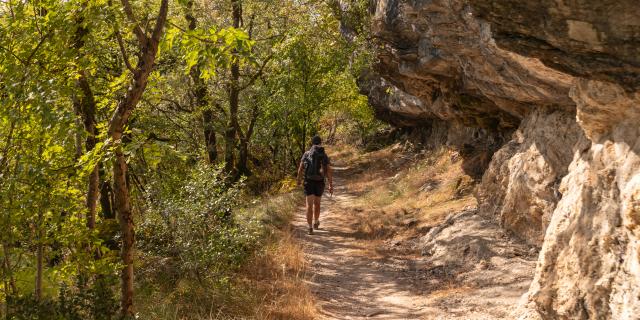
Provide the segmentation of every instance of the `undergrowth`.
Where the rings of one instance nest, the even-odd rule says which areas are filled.
[[[266,196],[234,210],[232,217],[226,217],[223,208],[235,205],[225,200],[227,195],[237,199],[238,193],[231,188],[215,197],[223,207],[213,209],[206,196],[192,196],[191,199],[202,200],[202,204],[206,204],[208,211],[199,208],[193,212],[218,212],[218,214],[189,216],[189,207],[181,203],[174,203],[174,212],[182,212],[180,217],[173,217],[168,227],[163,223],[143,228],[146,247],[141,253],[143,264],[138,274],[140,284],[137,290],[138,316],[143,319],[313,319],[315,307],[311,295],[303,284],[306,277],[306,264],[300,247],[293,238],[290,228],[290,222],[302,202],[302,195],[290,191],[292,182],[285,181],[276,195]],[[154,243],[162,244],[162,251],[151,249],[147,246]],[[202,190],[201,186],[186,185],[188,191]],[[171,223],[182,226],[179,233],[171,230]],[[186,198],[177,191],[177,198]],[[196,201],[189,206],[198,206]],[[189,181],[203,181],[198,178]]]

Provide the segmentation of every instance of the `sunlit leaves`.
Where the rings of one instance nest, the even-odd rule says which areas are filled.
[[[54,265],[46,269],[47,283],[54,285],[59,281],[67,281],[87,267],[87,271],[98,275],[104,268],[114,270],[110,260],[93,261],[94,252],[88,248],[99,250],[103,247],[94,233],[88,230],[84,221],[85,213],[85,164],[91,165],[108,156],[108,149],[101,144],[92,152],[83,155],[85,132],[73,104],[80,96],[77,82],[81,70],[93,78],[91,82],[99,104],[105,108],[111,108],[114,93],[122,88],[109,90],[109,78],[119,78],[122,72],[104,69],[113,59],[104,59],[112,44],[107,32],[88,32],[93,29],[103,30],[112,12],[106,1],[98,0],[76,1],[7,1],[0,3],[0,66],[0,157],[2,164],[0,168],[0,228],[3,242],[14,252],[8,258],[17,270],[35,269],[34,252],[36,246],[43,246],[45,263]],[[30,294],[32,290],[20,290],[14,294],[20,296]],[[81,51],[76,45],[79,40],[88,44]],[[88,29],[81,38],[77,32],[80,27]],[[30,272],[29,284],[33,283],[34,272]],[[6,281],[6,269],[2,274]]]
[[[216,69],[228,67],[234,61],[246,62],[251,61],[251,49],[254,44],[245,31],[233,28],[217,28],[186,30],[177,27],[169,28],[162,44],[162,49],[165,50],[175,49],[181,54],[185,62],[185,74],[189,73],[193,67],[197,65],[201,66],[201,78],[207,80],[216,74]]]
[[[231,75],[231,65],[238,64],[238,137],[245,136],[253,176],[245,181],[255,190],[263,190],[290,173],[309,137],[321,129],[322,122],[336,113],[348,114],[364,128],[373,118],[364,98],[358,95],[354,77],[364,63],[355,47],[340,36],[337,19],[323,2],[273,1],[243,1],[243,20],[238,28],[231,27],[231,2],[193,2],[197,26],[189,31],[184,13],[187,0],[172,1],[169,19],[154,72],[149,77],[146,89],[121,139],[114,141],[108,139],[108,124],[117,105],[125,95],[134,76],[125,61],[135,68],[140,48],[137,37],[131,31],[135,25],[123,12],[120,1],[96,0],[70,1],[0,1],[0,194],[0,239],[14,247],[12,257],[24,256],[26,262],[16,267],[33,284],[34,247],[44,243],[47,262],[53,261],[46,274],[50,282],[70,285],[81,275],[113,275],[117,270],[117,252],[106,249],[117,244],[118,221],[101,218],[107,209],[98,208],[96,229],[86,228],[88,178],[98,165],[101,183],[110,179],[109,167],[116,147],[124,151],[128,165],[127,184],[142,246],[141,255],[156,255],[177,260],[179,270],[190,276],[197,274],[224,284],[230,272],[238,268],[257,243],[261,227],[253,219],[239,219],[235,214],[247,197],[245,184],[231,186],[216,166],[203,164],[207,155],[203,140],[203,110],[209,111],[212,119],[206,126],[217,135],[219,150],[229,122],[229,86],[236,81]],[[80,103],[87,93],[78,84],[83,78],[95,102],[96,138],[89,149]],[[153,24],[156,0],[131,2],[137,18],[146,28]],[[197,100],[194,82],[205,91],[204,99]],[[20,296],[33,288],[20,288]]]

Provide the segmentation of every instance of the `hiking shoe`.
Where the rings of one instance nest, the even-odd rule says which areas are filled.
[[[316,221],[313,226],[313,228],[317,230],[318,229],[319,229],[320,222],[318,221]]]
[[[310,235],[313,235],[313,228],[310,227],[308,231],[309,236]]]

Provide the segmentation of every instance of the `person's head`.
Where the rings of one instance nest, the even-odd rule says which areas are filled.
[[[312,145],[321,145],[322,141],[322,139],[318,136],[317,135],[315,136],[311,139]]]

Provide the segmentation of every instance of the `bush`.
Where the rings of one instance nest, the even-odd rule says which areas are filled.
[[[151,182],[146,196],[148,205],[148,209],[139,228],[138,235],[140,248],[147,254],[156,258],[161,258],[164,263],[150,266],[151,269],[163,267],[162,273],[174,273],[173,280],[184,277],[223,284],[230,273],[238,269],[250,255],[260,235],[258,223],[253,219],[240,219],[234,215],[233,210],[240,204],[242,183],[229,184],[219,168],[212,168],[203,164],[195,166],[193,170],[176,185],[168,187],[166,181]]]
[[[98,320],[106,320],[117,319],[118,303],[114,294],[113,289],[118,282],[117,276],[98,276],[89,283],[79,280],[76,286],[69,286],[64,283],[60,285],[58,299],[45,298],[40,301],[36,301],[35,297],[31,294],[17,297],[7,297],[8,311],[7,319],[24,320],[38,320],[43,319],[58,320],[83,320],[87,319]]]

